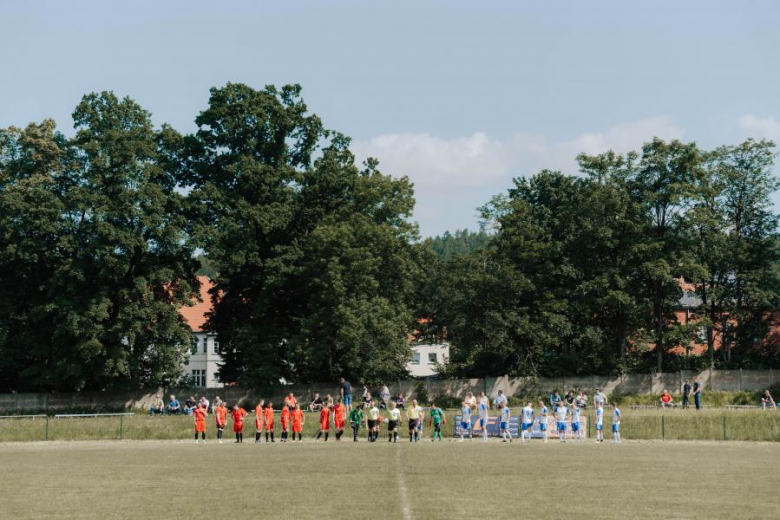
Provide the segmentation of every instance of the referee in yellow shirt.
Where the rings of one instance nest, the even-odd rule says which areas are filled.
[[[418,423],[422,418],[423,411],[415,398],[410,407],[407,408],[406,414],[408,421],[410,442],[419,442],[419,433],[417,429]]]

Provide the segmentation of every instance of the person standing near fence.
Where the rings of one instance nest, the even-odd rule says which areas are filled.
[[[687,409],[689,406],[689,398],[691,391],[691,387],[690,383],[687,378],[684,382],[682,389],[683,398],[682,401],[682,408]]]
[[[341,400],[348,412],[352,410],[352,403],[353,399],[352,394],[352,387],[351,383],[347,381],[344,377],[340,377],[340,388]]]
[[[621,443],[621,435],[620,431],[621,417],[621,412],[616,403],[612,402],[613,410],[613,419],[612,426],[613,438],[613,442],[617,443]]]
[[[539,401],[540,411],[539,421],[539,425],[540,431],[542,435],[542,442],[547,443],[548,439],[547,424],[547,420],[549,411],[547,407],[543,401]]]
[[[223,435],[223,431],[226,426],[226,420],[228,411],[225,403],[220,400],[214,411],[215,415],[218,442],[222,444]],[[215,399],[215,403],[217,402]]]
[[[274,412],[272,402],[269,401],[266,405],[263,411],[263,420],[265,432],[265,439],[267,444],[269,441],[269,433],[270,435],[270,442],[273,443],[275,442],[274,437]]]
[[[595,426],[596,432],[596,443],[603,443],[603,415],[604,413],[603,404],[599,402],[596,405]]]
[[[292,430],[293,434],[292,439],[294,443],[296,432],[298,435],[299,442],[302,442],[302,432],[303,426],[305,422],[305,417],[304,413],[299,404],[296,404],[294,409],[292,413]]]
[[[206,404],[201,404],[200,406],[196,407],[193,411],[194,418],[195,422],[195,435],[196,445],[198,442],[198,434],[200,433],[203,444],[207,443],[206,442],[206,417],[208,413]]]
[[[703,386],[699,381],[698,377],[694,377],[693,388],[693,393],[696,411],[701,409],[701,394]]]
[[[263,412],[265,402],[262,398],[254,409],[255,419],[255,443],[260,443],[262,434]]]
[[[355,407],[351,410],[349,414],[349,418],[353,432],[353,442],[358,442],[358,432],[362,423],[363,423],[364,417],[362,407],[361,405]]]
[[[233,421],[233,430],[236,436],[236,443],[243,443],[243,427],[244,417],[249,414],[242,408],[237,405],[239,404],[234,404],[231,414]]]

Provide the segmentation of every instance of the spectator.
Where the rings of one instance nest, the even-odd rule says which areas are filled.
[[[150,416],[154,416],[156,412],[161,415],[164,415],[165,408],[164,403],[162,397],[158,394],[152,404],[150,408]]]
[[[351,411],[352,407],[352,386],[350,382],[346,381],[344,377],[340,377],[340,392],[342,403],[347,407],[347,411]]]
[[[362,398],[364,405],[364,407],[369,404],[372,400],[372,397],[370,392],[367,387],[368,386],[364,386],[364,389],[362,394]]]
[[[179,402],[174,395],[170,395],[170,399],[168,404],[167,411],[169,415],[178,415],[181,411],[181,407]]]
[[[400,391],[394,399],[395,404],[398,409],[404,409],[405,407],[405,400],[401,392],[400,394]]]
[[[212,413],[216,415],[217,408],[219,408],[223,403],[223,402],[220,397],[220,396],[217,395],[212,403]]]
[[[562,402],[562,399],[559,394],[558,391],[554,391],[551,395],[550,397],[551,409],[555,410],[556,409],[558,404]]]
[[[209,408],[209,401],[205,396],[201,396],[199,403],[205,410],[208,410]]]
[[[767,388],[763,394],[761,398],[761,408],[764,409],[768,408],[775,409],[777,408],[776,404],[769,390]]]
[[[573,390],[569,390],[571,391],[568,391],[564,399],[569,406],[570,407],[573,405],[574,401],[574,395]]]
[[[309,411],[313,412],[318,411],[320,411],[323,407],[323,401],[320,397],[319,393],[315,393],[313,398],[309,406]]]
[[[495,399],[494,404],[497,409],[502,409],[508,402],[507,397],[504,395],[503,390],[499,390],[496,398]]]
[[[475,409],[477,404],[477,400],[475,396],[474,396],[472,392],[468,392],[467,396],[464,401],[469,406],[473,409]]]
[[[485,392],[481,392],[478,401],[479,403],[483,403],[485,404],[485,408],[487,411],[490,407],[490,401]]]
[[[184,412],[188,415],[192,415],[193,412],[198,403],[197,402],[194,397],[195,396],[191,396],[185,401]]]
[[[704,386],[699,382],[698,377],[694,377],[693,387],[693,391],[694,399],[696,410],[700,410],[702,405],[701,402],[701,393]]]
[[[580,390],[577,397],[576,398],[576,404],[578,408],[583,409],[587,409],[587,403],[588,399],[587,397],[582,390]]]
[[[602,404],[602,408],[606,403],[606,395],[602,392],[600,388],[596,388],[594,395],[594,405],[597,405]]]
[[[691,391],[691,387],[690,383],[687,378],[684,382],[682,390],[683,394],[682,407],[686,409],[689,407],[689,398]]]
[[[331,395],[329,394],[327,394],[324,400],[324,403],[330,408],[332,408],[334,405],[334,401]]]
[[[388,387],[384,383],[380,391],[380,409],[386,409],[391,395]]]
[[[660,399],[660,403],[662,408],[670,408],[673,406],[672,401],[672,397],[666,389],[664,389],[661,394]]]
[[[284,400],[284,405],[287,406],[290,411],[294,410],[296,405],[298,404],[297,400],[292,392],[287,395]]]

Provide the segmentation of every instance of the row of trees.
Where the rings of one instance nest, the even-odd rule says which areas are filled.
[[[382,174],[373,158],[357,166],[346,136],[326,128],[306,107],[298,86],[256,90],[238,83],[212,89],[208,105],[195,119],[198,130],[186,136],[165,125],[156,129],[143,107],[108,92],[86,95],[74,112],[75,135],[66,138],[51,121],[0,130],[0,391],[99,389],[175,384],[192,339],[178,309],[198,296],[197,272],[208,272],[216,282],[208,328],[220,335],[223,379],[257,386],[285,381],[331,380],[343,374],[355,380],[372,381],[403,376],[409,355],[408,334],[452,341],[454,362],[445,370],[454,375],[605,372],[671,367],[670,348],[684,343],[694,331],[671,318],[680,294],[677,276],[697,284],[710,350],[708,361],[735,364],[778,363],[777,350],[762,350],[768,312],[779,304],[777,222],[768,200],[778,181],[772,176],[773,144],[761,140],[707,152],[690,143],[651,141],[640,154],[579,156],[582,177],[547,171],[515,181],[514,187],[482,208],[486,228],[479,233],[457,232],[421,242],[411,217],[415,201],[409,180]],[[729,337],[721,357],[714,356],[714,340],[724,330]]]
[[[215,307],[208,326],[219,334],[223,357],[222,378],[257,385],[287,380],[331,379],[341,374],[366,380],[402,375],[409,352],[406,336],[413,319],[412,305],[419,262],[417,227],[409,220],[414,204],[412,186],[406,178],[395,179],[380,173],[374,159],[357,168],[346,137],[325,128],[318,117],[309,113],[297,86],[256,90],[238,83],[212,89],[208,107],[196,117],[198,132],[184,136],[168,126],[153,128],[149,113],[132,100],[107,92],[85,96],[74,112],[76,134],[71,139],[56,131],[54,121],[0,130],[0,390],[98,389],[176,383],[191,343],[191,333],[177,310],[198,296],[196,272],[204,268],[216,274]],[[200,263],[193,254],[203,250],[208,260]]]
[[[622,371],[676,370],[689,363],[753,367],[777,365],[780,360],[779,340],[765,341],[773,312],[780,303],[778,222],[769,197],[779,184],[773,175],[774,147],[772,142],[749,140],[737,146],[726,146],[707,152],[688,142],[652,140],[639,153],[578,156],[581,178],[548,171],[514,181],[514,187],[482,208],[484,226],[495,231],[488,245],[448,262],[443,258],[431,268],[433,300],[427,314],[446,330],[455,350],[449,372],[475,376],[509,374],[610,373]],[[680,309],[681,278],[693,283],[701,305],[694,308],[691,324],[676,320],[674,311]],[[672,348],[687,346],[700,333],[707,343],[707,355],[694,359],[668,353]],[[716,356],[715,345],[722,340],[723,345]]]

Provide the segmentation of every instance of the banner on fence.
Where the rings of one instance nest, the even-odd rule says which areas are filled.
[[[487,432],[489,437],[500,437],[499,417],[495,416],[488,417]],[[512,416],[509,421],[508,428],[511,437],[515,438],[519,437],[519,416]],[[479,417],[471,415],[471,431],[473,436],[482,436],[482,429],[479,421]],[[462,416],[457,414],[454,418],[455,423],[454,434],[455,437],[460,437],[461,431]]]

